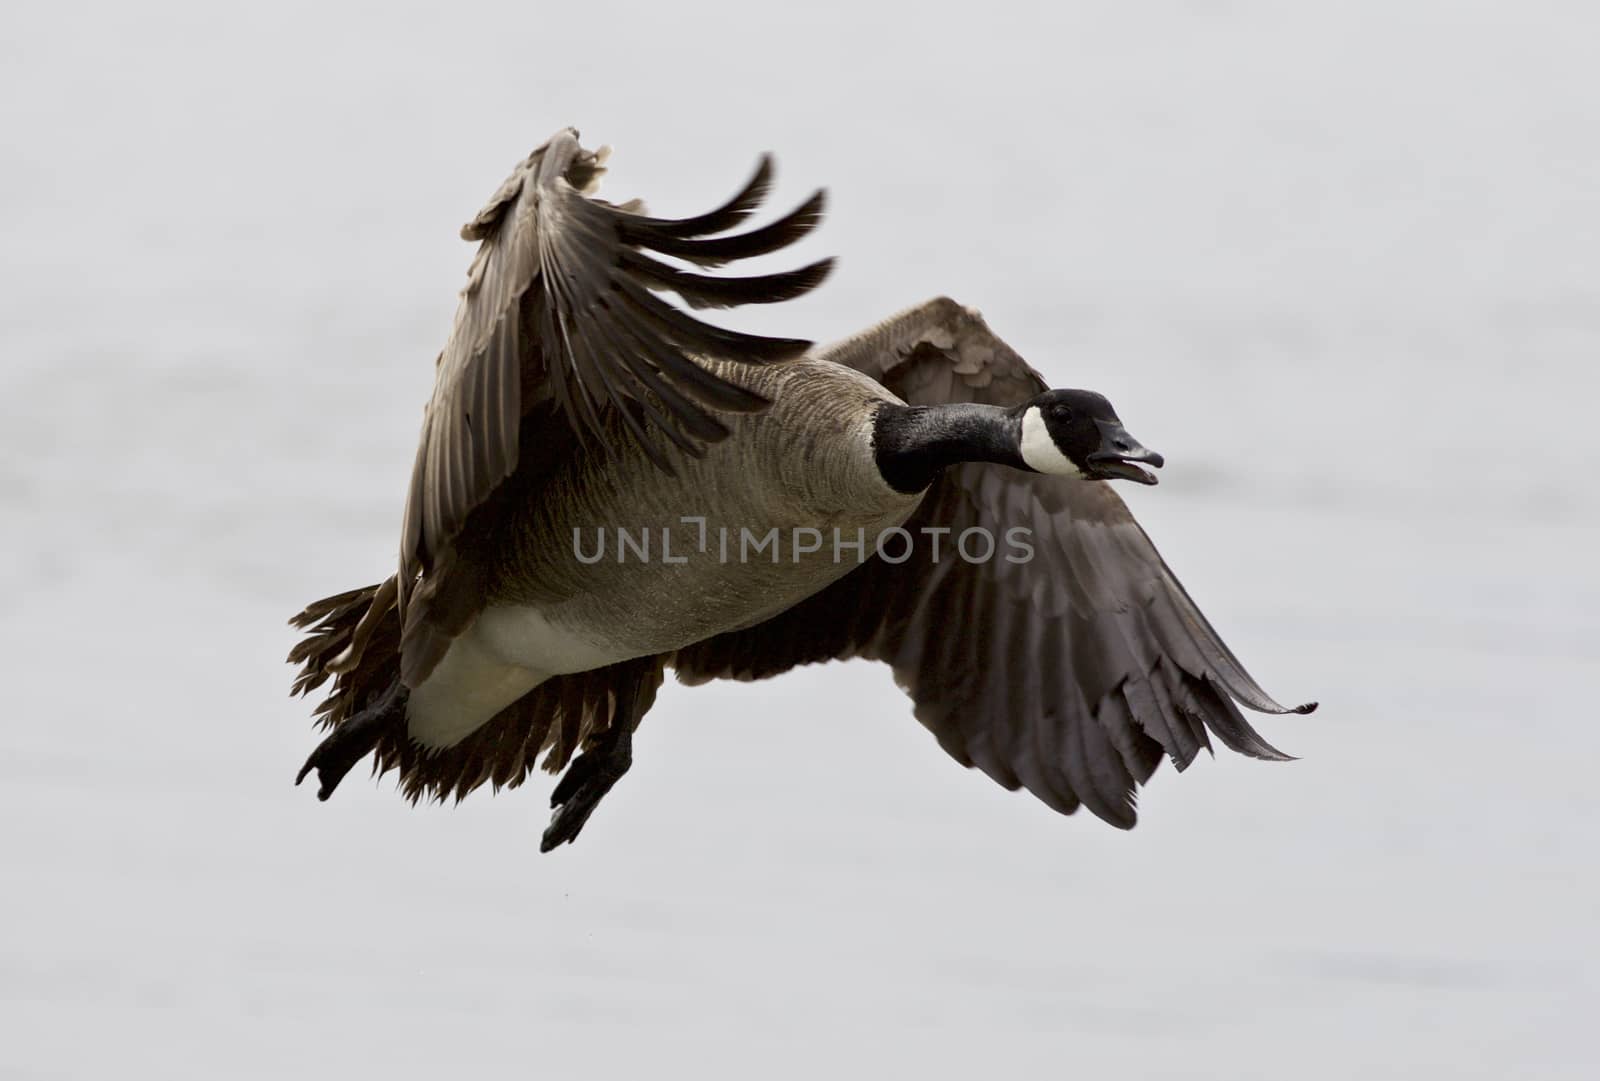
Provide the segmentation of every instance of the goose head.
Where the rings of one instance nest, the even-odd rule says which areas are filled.
[[[1101,395],[1086,390],[1049,390],[1012,409],[984,403],[951,403],[911,407],[902,403],[880,403],[873,414],[871,446],[881,476],[894,490],[908,494],[925,489],[944,468],[962,462],[993,462],[1028,471],[1091,480],[1125,480],[1154,485],[1157,478],[1141,465],[1162,466],[1162,456],[1144,447],[1127,432],[1110,403]]]
[[[1163,466],[1163,456],[1144,447],[1129,434],[1106,397],[1088,390],[1057,389],[1042,393],[1020,408],[1020,428],[1017,451],[1025,467],[1035,472],[1097,480],[1123,479],[1146,485],[1157,484],[1157,477],[1141,465]]]

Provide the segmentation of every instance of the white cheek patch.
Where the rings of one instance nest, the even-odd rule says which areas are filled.
[[[1030,406],[1023,414],[1021,440],[1019,450],[1024,463],[1030,468],[1040,473],[1056,475],[1082,476],[1081,470],[1061,452],[1050,435],[1040,409],[1036,406]]]

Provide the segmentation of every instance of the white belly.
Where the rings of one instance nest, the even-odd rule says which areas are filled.
[[[585,640],[550,622],[538,609],[524,606],[496,606],[485,609],[470,627],[452,643],[444,657],[419,687],[413,688],[406,708],[409,734],[423,746],[438,749],[454,745],[493,718],[500,711],[552,676],[593,669],[631,658],[633,654]]]

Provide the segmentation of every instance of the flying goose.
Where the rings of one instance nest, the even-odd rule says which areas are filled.
[[[631,738],[670,666],[683,682],[766,679],[803,663],[861,656],[887,662],[921,720],[953,758],[1068,815],[1081,805],[1119,828],[1135,825],[1135,795],[1165,755],[1182,771],[1212,737],[1256,759],[1282,759],[1237,709],[1284,714],[1216,635],[1108,482],[1154,483],[1163,458],[1131,438],[1108,400],[1090,391],[1053,389],[971,309],[941,296],[829,347],[720,329],[662,300],[668,290],[693,309],[784,301],[820,284],[832,261],[754,277],[718,277],[701,271],[781,249],[810,232],[822,218],[823,192],[768,226],[732,233],[763,200],[773,176],[770,157],[730,202],[697,218],[663,219],[594,196],[609,151],[588,152],[568,128],[532,152],[460,233],[479,244],[425,415],[404,513],[397,572],[381,583],[313,602],[291,621],[308,633],[290,654],[301,695],[333,681],[316,714],[330,731],[298,774],[318,773],[322,800],[368,752],[412,800],[521,784],[538,762],[560,777],[541,851],[575,839],[604,794],[631,766]]]

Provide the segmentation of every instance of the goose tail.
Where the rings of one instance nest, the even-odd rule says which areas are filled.
[[[289,620],[291,626],[307,632],[288,654],[288,663],[300,666],[290,694],[304,696],[332,681],[332,687],[315,711],[318,723],[325,728],[336,728],[388,692],[398,681],[401,631],[396,578],[314,601]]]

